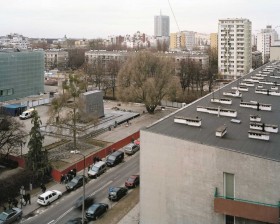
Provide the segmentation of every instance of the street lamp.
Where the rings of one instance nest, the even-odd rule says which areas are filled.
[[[77,150],[74,150],[69,153],[78,154],[82,156],[83,156],[84,162],[83,177],[83,197],[82,212],[82,224],[84,224],[84,220],[85,220],[84,216],[85,210],[85,167],[86,169],[85,162],[85,155],[84,155]]]

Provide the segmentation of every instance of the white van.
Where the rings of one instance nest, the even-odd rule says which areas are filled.
[[[98,162],[92,166],[88,172],[88,177],[95,178],[100,175],[106,171],[106,163],[102,161],[100,161]]]
[[[25,111],[19,116],[21,120],[22,119],[27,119],[33,116],[32,115],[32,114],[35,109],[34,108],[30,108],[32,109],[29,109]]]
[[[37,203],[41,205],[48,205],[62,196],[62,192],[55,190],[51,190],[47,191],[39,196],[37,200]]]

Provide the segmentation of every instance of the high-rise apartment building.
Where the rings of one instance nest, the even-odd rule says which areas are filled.
[[[169,16],[161,15],[161,14],[158,16],[154,16],[154,34],[156,37],[165,36],[169,36],[170,30],[170,23]]]
[[[175,33],[171,33],[170,36],[170,49],[173,50],[185,49],[186,47],[186,37],[184,33],[182,32],[179,32]]]
[[[270,47],[274,45],[274,42],[278,39],[278,35],[276,31],[273,28],[272,30],[272,26],[269,25],[265,28],[267,29],[262,29],[260,33],[257,34],[257,50],[263,53],[262,54],[263,63],[265,63],[269,61],[270,53]]]
[[[211,33],[210,36],[210,48],[212,49],[216,49],[217,51],[218,47],[218,34],[216,33]]]
[[[44,51],[26,51],[2,50],[0,53],[0,102],[6,101],[33,95],[37,95],[44,92]]]
[[[252,66],[252,59],[251,36],[251,30],[252,25],[250,20],[241,18],[230,18],[226,19],[219,19],[218,38],[218,65],[219,71],[225,79],[235,79],[244,75],[248,73]]]

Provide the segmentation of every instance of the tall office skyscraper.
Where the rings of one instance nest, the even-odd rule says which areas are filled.
[[[252,66],[252,58],[251,37],[251,33],[252,29],[250,20],[241,18],[240,19],[236,18],[232,19],[228,18],[229,19],[220,19],[219,22],[218,45],[218,66],[219,70],[223,76],[227,79],[234,79],[244,75],[248,73]]]
[[[163,36],[168,37],[170,32],[170,25],[169,16],[161,15],[161,14],[158,16],[154,16],[154,35],[157,37]]]

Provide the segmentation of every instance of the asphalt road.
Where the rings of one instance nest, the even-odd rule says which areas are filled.
[[[107,199],[108,191],[109,187],[114,186],[124,186],[124,182],[130,175],[139,173],[139,157],[140,155],[138,151],[136,154],[130,157],[125,157],[125,161],[115,167],[108,169],[106,173],[102,174],[101,176],[96,179],[93,179],[86,184],[86,196],[93,195],[95,196],[96,202],[101,202],[109,204],[109,208],[113,207],[117,202],[112,202]],[[74,208],[73,205],[76,200],[83,194],[83,189],[82,187],[72,192],[64,194],[60,199],[54,202],[49,206],[41,207],[32,213],[29,218],[21,220],[21,223],[30,224],[36,223],[45,224],[62,224],[73,218],[82,216],[81,211]]]

